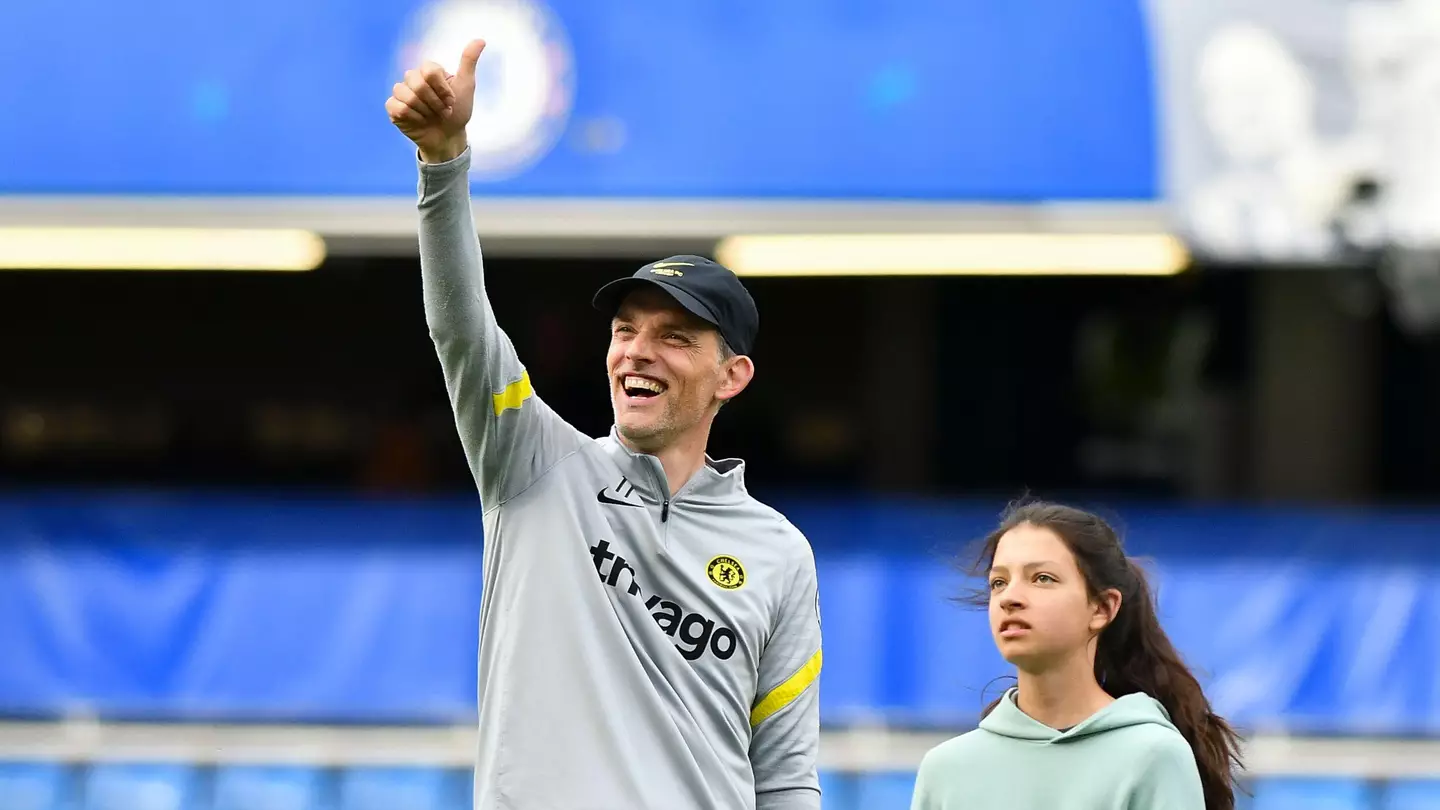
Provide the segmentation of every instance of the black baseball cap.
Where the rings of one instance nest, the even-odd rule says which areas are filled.
[[[641,286],[652,285],[658,287],[673,297],[687,311],[715,326],[727,343],[737,354],[748,355],[752,350],[758,330],[758,310],[752,298],[735,273],[722,265],[702,257],[691,255],[677,255],[642,266],[631,276],[608,282],[596,292],[592,303],[597,309],[610,314],[615,313],[626,295]]]

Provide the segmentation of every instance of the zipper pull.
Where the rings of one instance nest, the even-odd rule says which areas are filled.
[[[670,504],[670,500],[666,498],[663,503],[662,508],[662,523],[667,521],[668,517]]]

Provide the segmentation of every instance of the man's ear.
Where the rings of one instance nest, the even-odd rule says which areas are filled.
[[[754,363],[747,355],[734,355],[723,362],[721,383],[716,392],[716,397],[723,401],[727,401],[738,395],[748,386],[754,375]]]

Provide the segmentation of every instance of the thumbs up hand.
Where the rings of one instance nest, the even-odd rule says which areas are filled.
[[[457,73],[451,76],[436,62],[426,62],[418,68],[407,71],[402,82],[396,83],[385,106],[392,123],[417,146],[421,159],[429,164],[451,160],[463,153],[466,147],[466,127],[473,113],[476,65],[486,43],[478,39],[470,42],[463,51]]]

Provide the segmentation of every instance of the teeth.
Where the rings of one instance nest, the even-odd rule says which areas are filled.
[[[650,391],[657,394],[662,392],[663,388],[658,382],[635,376],[628,376],[624,378],[624,386],[628,389],[638,389]]]

